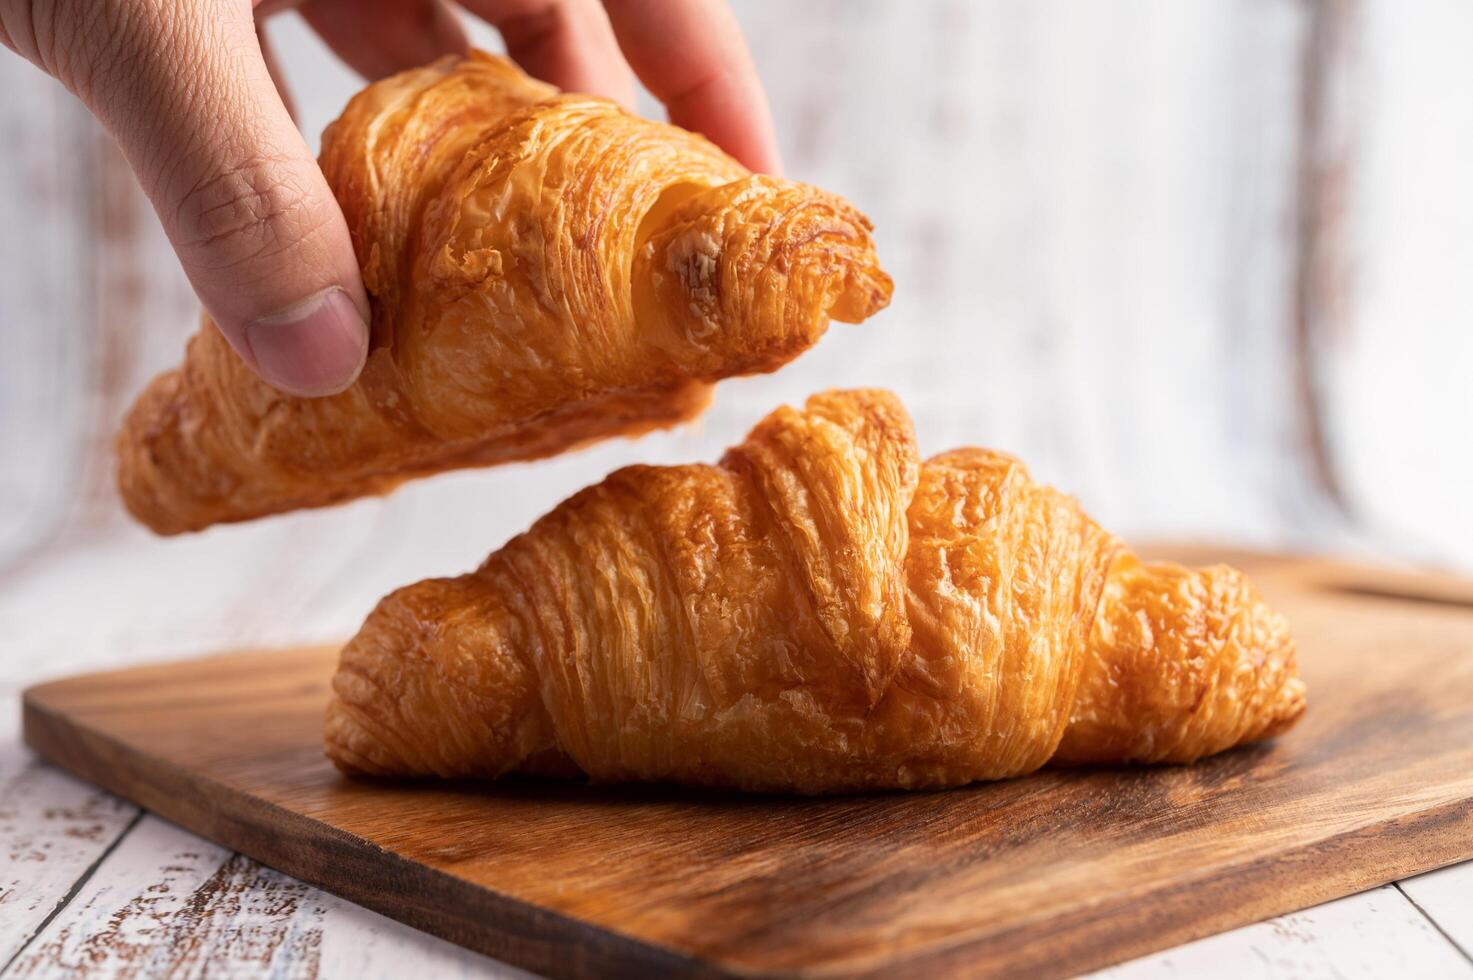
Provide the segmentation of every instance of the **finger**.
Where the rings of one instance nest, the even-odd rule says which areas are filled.
[[[97,68],[84,99],[117,138],[151,200],[189,278],[209,314],[242,358],[277,388],[297,394],[316,395],[341,390],[354,380],[366,356],[368,306],[345,221],[325,180],[276,91],[258,45],[248,4],[146,4],[139,17],[98,41]]]
[[[508,53],[526,72],[569,91],[594,94],[615,100],[629,109],[634,105],[633,79],[616,41],[607,15],[597,0],[462,0],[462,5],[497,28],[507,46]]]
[[[373,80],[428,63],[445,54],[464,54],[467,49],[467,40],[456,13],[442,0],[309,0],[298,8],[310,26],[343,61],[365,78]]]
[[[644,85],[665,105],[672,122],[705,135],[754,171],[777,174],[782,168],[767,100],[739,27],[726,4],[712,0],[605,0],[605,7],[626,59]]]

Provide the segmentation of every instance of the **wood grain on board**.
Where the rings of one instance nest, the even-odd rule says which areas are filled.
[[[1407,575],[1380,589],[1376,571],[1314,561],[1236,556],[1294,625],[1312,701],[1306,721],[1282,740],[1185,767],[1057,772],[948,792],[805,800],[702,794],[661,787],[604,787],[521,780],[488,785],[398,784],[344,780],[322,759],[319,728],[335,651],[329,648],[250,653],[82,677],[32,688],[25,700],[26,737],[43,756],[215,841],[396,918],[515,964],[561,977],[656,969],[688,975],[1031,971],[1051,975],[1097,967],[1473,856],[1473,609],[1456,601],[1416,601]]]

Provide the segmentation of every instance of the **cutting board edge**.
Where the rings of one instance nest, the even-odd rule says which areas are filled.
[[[42,758],[143,808],[273,868],[424,931],[507,962],[554,977],[648,976],[712,977],[881,975],[898,970],[1012,973],[1027,970],[1042,978],[1088,971],[1304,908],[1473,857],[1473,804],[1459,799],[1327,836],[1289,852],[1219,868],[1206,877],[1180,879],[1071,912],[1055,928],[1046,953],[1029,941],[1032,922],[976,933],[882,957],[773,970],[721,964],[546,909],[409,860],[329,824],[253,796],[151,754],[129,748],[119,740],[46,705],[47,690],[67,683],[61,678],[28,688],[22,695],[23,741]],[[364,851],[374,851],[380,864],[388,857],[390,879],[416,885],[399,891],[356,883],[385,880],[385,871],[378,864],[356,875],[331,877],[316,870],[329,860],[339,868],[361,864]],[[1183,898],[1210,910],[1178,925],[1154,922],[1150,910],[1165,900]],[[1356,845],[1375,856],[1375,863],[1347,862],[1348,870],[1326,870],[1325,850]],[[251,810],[270,815],[280,832],[271,833],[241,815]],[[1304,864],[1288,888],[1274,878],[1285,864]],[[427,889],[438,889],[439,904],[403,900]],[[1388,843],[1383,830],[1392,824],[1408,825]],[[1131,921],[1133,938],[1121,938],[1119,925]],[[1255,875],[1255,886],[1244,890],[1244,875]],[[458,917],[446,917],[445,907],[459,910]],[[131,767],[141,778],[124,779]]]
[[[1047,952],[1036,952],[1036,922],[1027,922],[924,949],[903,963],[904,967],[935,971],[939,975],[1014,975],[1024,972],[1039,978],[1068,977],[1102,968],[1382,886],[1401,879],[1473,859],[1473,802],[1454,800],[1331,835],[1289,851],[1221,867],[1206,876],[1181,879],[1126,894],[1119,900],[1073,910],[1050,923],[1052,935]],[[1153,929],[1149,909],[1178,896],[1211,911],[1177,925],[1156,923]],[[1320,860],[1326,851],[1354,846],[1377,857],[1374,864],[1347,862],[1343,870],[1335,870]],[[1314,874],[1297,867],[1289,888],[1274,879],[1284,864],[1305,864]],[[1386,847],[1385,829],[1391,825],[1409,826],[1393,847]],[[1446,847],[1426,849],[1423,838],[1437,835],[1451,842]],[[1137,938],[1121,938],[1119,925],[1132,920]],[[889,965],[863,968],[863,976],[881,976]],[[1245,876],[1263,876],[1264,880],[1245,885]],[[1108,946],[1098,945],[1108,935]]]
[[[784,975],[729,971],[699,958],[604,928],[465,881],[440,870],[421,865],[331,825],[245,793],[153,755],[127,749],[118,739],[75,721],[43,704],[44,688],[66,682],[62,678],[26,689],[22,694],[22,733],[24,743],[44,760],[181,827],[272,868],[417,929],[513,965],[554,978],[644,977],[652,974],[695,979]],[[450,901],[441,906],[403,900],[404,893],[390,888],[355,885],[357,880],[385,881],[384,863],[389,863],[390,882],[423,876]],[[353,877],[354,887],[340,887],[343,880],[318,873],[315,866],[331,860],[340,868],[359,864],[362,851],[375,851],[379,864]],[[248,808],[271,814],[281,832],[268,834],[236,814]],[[107,759],[145,761],[148,774],[132,782],[123,781],[121,768],[105,764]],[[234,803],[235,810],[211,805],[206,788]],[[457,909],[459,916],[447,917],[443,908]],[[488,935],[508,942],[486,942]],[[78,750],[77,742],[94,748]]]

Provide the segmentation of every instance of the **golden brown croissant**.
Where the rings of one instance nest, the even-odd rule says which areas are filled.
[[[831,318],[858,323],[887,304],[892,284],[877,264],[867,220],[846,202],[802,184],[752,174],[698,135],[629,115],[607,100],[560,94],[500,59],[478,53],[401,74],[367,87],[325,133],[321,164],[344,210],[373,306],[371,350],[360,381],[340,395],[313,400],[282,395],[254,376],[208,321],[190,343],[182,367],[158,377],[135,403],[117,439],[120,490],[131,513],[159,533],[174,533],[382,492],[418,474],[543,456],[614,434],[631,435],[688,419],[705,406],[711,381],[776,368],[816,342]]]
[[[1047,763],[1187,761],[1281,732],[1301,716],[1305,696],[1286,627],[1236,570],[1141,563],[1063,494],[1033,482],[1020,462],[994,451],[962,448],[920,463],[908,416],[894,395],[881,391],[840,391],[771,414],[717,466],[629,467],[564,502],[469,575],[415,584],[384,598],[342,654],[326,725],[327,754],[345,771],[372,774],[494,777],[510,771],[583,772],[601,781],[641,780],[800,793],[950,786],[1029,773]]]

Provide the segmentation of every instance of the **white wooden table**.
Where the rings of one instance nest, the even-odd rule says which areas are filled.
[[[515,972],[255,865],[32,760],[16,739],[18,691],[43,677],[232,648],[333,641],[351,633],[380,594],[423,576],[464,571],[560,498],[623,463],[710,459],[771,407],[835,384],[886,384],[907,399],[927,452],[973,442],[1013,449],[1120,533],[1207,536],[1281,547],[1327,547],[1473,567],[1473,395],[1473,108],[1473,6],[1463,1],[1119,0],[734,1],[770,93],[790,173],[852,197],[875,221],[882,258],[898,283],[894,308],[860,328],[841,328],[779,376],[727,384],[699,427],[523,467],[438,478],[383,500],[160,542],[121,519],[108,479],[107,447],[117,416],[150,374],[176,360],[196,307],[116,151],[66,95],[20,60],[0,55],[0,781],[0,976],[489,976]],[[1473,865],[1458,866],[1117,967],[1114,976],[1473,977]],[[289,18],[271,28],[310,138],[357,85]]]

